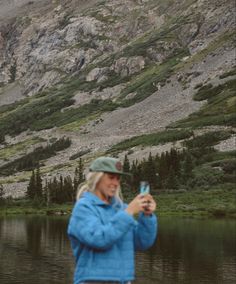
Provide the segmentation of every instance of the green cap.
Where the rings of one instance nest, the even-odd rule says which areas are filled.
[[[114,158],[110,157],[100,157],[96,159],[95,159],[90,166],[89,169],[92,172],[103,172],[119,174],[129,174],[124,172],[123,173],[123,168],[122,164],[119,159]]]

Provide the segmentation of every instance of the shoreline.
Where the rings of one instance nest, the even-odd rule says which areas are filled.
[[[157,202],[157,207],[156,214],[159,216],[180,216],[197,217],[210,218],[214,217],[219,218],[232,218],[236,219],[236,189],[212,189],[205,191],[201,190],[197,191],[181,192],[161,192],[154,195],[154,197]],[[0,216],[21,215],[33,215],[56,216],[68,216],[70,215],[74,204],[53,204],[48,206],[31,202],[27,200],[15,200],[8,203],[0,205]]]

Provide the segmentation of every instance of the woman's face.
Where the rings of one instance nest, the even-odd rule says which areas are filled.
[[[115,195],[120,185],[120,175],[112,173],[104,173],[104,174],[99,181],[96,186],[95,193],[99,198],[106,202],[109,202],[109,199]]]

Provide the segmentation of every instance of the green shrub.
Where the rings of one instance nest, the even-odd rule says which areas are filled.
[[[210,82],[209,84],[203,86],[199,88],[198,92],[194,96],[194,100],[200,101],[203,100],[208,99],[210,96],[215,95],[214,88],[212,91],[213,86]]]
[[[121,142],[112,147],[108,150],[108,154],[110,152],[123,151],[130,148],[140,145],[146,146],[163,144],[168,142],[172,142],[191,137],[193,133],[191,131],[185,130],[169,130],[165,131],[151,134],[143,135],[131,138]]]
[[[220,169],[215,169],[209,166],[203,166],[201,167],[195,168],[193,171],[194,177],[188,181],[188,187],[192,188],[193,189],[207,189],[215,185],[222,183],[224,174],[223,171],[219,170]]]
[[[236,67],[233,68],[233,69],[227,72],[226,72],[218,77],[221,79],[223,79],[227,77],[236,75]]]
[[[18,171],[27,170],[31,170],[37,167],[40,161],[56,155],[56,151],[57,152],[69,147],[71,144],[71,140],[68,138],[61,138],[52,144],[45,147],[39,147],[37,148],[32,152],[24,156],[4,165],[1,168],[0,166],[1,174],[8,175],[12,174]]]
[[[198,89],[202,87],[203,85],[203,83],[200,83],[196,85],[195,84],[194,89]]]
[[[220,141],[225,140],[230,137],[231,137],[231,132],[229,131],[215,131],[211,132],[208,132],[202,135],[195,137],[190,140],[186,140],[183,144],[189,148],[202,148],[211,146],[215,145],[220,142]]]
[[[236,160],[235,158],[233,159],[225,159],[216,161],[211,163],[211,166],[214,167],[218,167],[222,168],[223,171],[228,174],[235,174],[236,172]]]
[[[82,150],[75,154],[70,157],[69,160],[74,160],[81,157],[86,154],[90,152],[92,150],[88,149],[85,149],[87,150]]]

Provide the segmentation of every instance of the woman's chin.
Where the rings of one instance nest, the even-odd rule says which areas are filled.
[[[111,192],[108,194],[109,198],[111,198],[115,196],[116,192],[115,190],[115,192]]]

